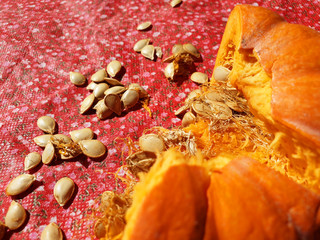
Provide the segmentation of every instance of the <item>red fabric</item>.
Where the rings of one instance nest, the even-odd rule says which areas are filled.
[[[59,133],[67,134],[71,130],[87,127],[92,128],[98,137],[108,148],[108,154],[104,159],[97,161],[80,156],[74,160],[61,162],[50,166],[44,165],[33,171],[38,181],[28,193],[17,199],[29,212],[27,224],[19,231],[9,232],[6,238],[17,239],[38,239],[45,225],[53,221],[59,223],[67,239],[91,239],[91,222],[87,220],[93,202],[104,190],[114,190],[116,186],[112,172],[116,171],[121,164],[121,145],[112,143],[116,137],[123,138],[129,136],[135,140],[141,135],[144,129],[159,125],[168,128],[179,125],[180,121],[172,112],[179,107],[186,96],[196,85],[187,80],[181,84],[169,83],[163,75],[164,64],[159,60],[150,61],[132,50],[134,43],[142,38],[151,38],[154,46],[160,46],[167,57],[173,44],[190,42],[198,48],[203,58],[203,63],[197,63],[197,70],[211,75],[217,52],[228,16],[235,4],[242,3],[252,4],[271,8],[286,18],[289,22],[303,24],[320,31],[320,0],[303,1],[299,0],[281,1],[259,0],[254,1],[248,0],[237,1],[185,0],[178,8],[171,8],[168,0],[132,1],[72,0],[0,0],[0,74],[1,82],[0,97],[1,101],[0,110],[0,183],[0,220],[4,217],[12,199],[4,194],[5,188],[12,178],[24,173],[23,159],[29,152],[36,151],[41,153],[42,149],[33,143],[33,138],[43,133],[36,127],[36,120],[44,114],[54,117],[59,127]],[[152,119],[144,109],[136,109],[104,121],[99,121],[95,114],[79,115],[79,104],[89,93],[86,89],[77,87],[69,82],[69,71],[79,71],[89,77],[97,70],[107,65],[113,59],[119,60],[126,70],[122,82],[126,84],[136,82],[146,87],[151,97],[150,108],[153,113]],[[58,206],[53,196],[53,188],[56,181],[67,175],[77,183],[77,192],[71,204],[64,208]],[[151,30],[142,33],[135,29],[138,24],[148,20],[154,24]]]

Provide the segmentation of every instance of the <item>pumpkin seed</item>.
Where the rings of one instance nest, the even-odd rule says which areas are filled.
[[[109,94],[104,97],[105,104],[106,106],[118,115],[120,116],[122,112],[122,106],[121,101],[119,96],[115,94]]]
[[[71,198],[73,194],[75,189],[75,185],[73,180],[67,177],[62,177],[64,178],[59,179],[55,185],[54,188],[54,196],[56,200],[59,204],[60,206],[64,206]],[[90,140],[83,140],[86,141],[92,141]]]
[[[191,124],[195,122],[196,121],[196,117],[193,113],[189,111],[189,112],[186,113],[183,118],[181,123],[183,127],[186,127]]]
[[[140,151],[133,154],[132,154],[126,158],[127,165],[129,170],[136,176],[137,176],[139,172],[148,172],[152,165],[155,163],[156,159],[156,154],[153,152]]]
[[[142,31],[147,29],[153,24],[149,21],[145,21],[147,22],[144,22],[140,24],[137,26],[137,30]]]
[[[98,84],[94,82],[90,82],[90,84],[85,88],[88,90],[93,91],[97,85]]]
[[[107,77],[107,73],[105,69],[101,69],[99,70],[91,76],[91,80],[96,83],[103,82],[106,77]]]
[[[201,89],[195,89],[197,90],[193,90],[192,93],[191,91],[185,100],[186,105],[187,104],[196,99],[200,97],[202,93]]]
[[[139,145],[142,151],[155,152],[160,152],[164,151],[165,147],[164,142],[162,138],[155,134],[145,134],[147,135],[142,135],[139,139]]]
[[[105,237],[107,232],[105,227],[106,223],[105,223],[100,219],[95,223],[94,228],[94,233],[97,238],[100,239]]]
[[[73,84],[77,86],[81,86],[85,84],[86,83],[86,79],[81,73],[75,72],[70,72],[70,80]]]
[[[172,48],[172,54],[174,55],[184,52],[183,45],[181,44],[175,44]]]
[[[96,111],[97,117],[102,120],[108,118],[111,114],[112,116],[113,111],[111,110],[105,105],[104,100],[104,99],[100,100],[94,107],[94,108]]]
[[[211,109],[211,115],[215,118],[221,120],[226,120],[231,118],[232,116],[232,112],[230,108],[225,104],[220,102],[211,101],[207,101],[208,104],[209,102],[209,106]]]
[[[54,160],[55,156],[55,149],[53,143],[49,141],[46,146],[42,154],[42,162],[45,164],[49,164]]]
[[[86,112],[91,108],[95,101],[95,97],[94,94],[91,94],[85,98],[82,102],[80,108],[80,114],[84,114]]]
[[[139,98],[147,98],[149,96],[145,89],[143,87],[136,83],[133,83],[129,85],[128,89],[132,89],[138,92],[139,94]]]
[[[219,93],[215,91],[212,91],[207,93],[204,96],[204,98],[207,100],[213,101],[224,102],[224,101],[223,97]]]
[[[163,54],[163,53],[160,47],[153,47],[155,48],[156,56],[160,58],[162,58]]]
[[[99,83],[95,88],[93,92],[93,93],[96,99],[97,98],[99,100],[104,98],[104,93],[108,88],[109,90],[109,85],[106,83]]]
[[[192,77],[190,77],[193,82],[200,84],[204,84],[208,83],[208,75],[204,73],[200,72],[195,72],[190,76]]]
[[[145,57],[151,60],[154,60],[154,57],[155,49],[153,45],[148,45],[144,47],[141,50],[141,54]]]
[[[70,133],[71,138],[74,142],[78,142],[82,140],[89,140],[93,139],[94,135],[93,131],[89,128],[84,128],[76,130],[70,132],[69,135]]]
[[[111,78],[106,78],[105,80],[109,85],[116,86],[123,86],[123,84],[119,81],[115,79]]]
[[[72,140],[69,136],[62,134],[57,134],[53,135],[50,139],[50,141],[54,144],[58,142],[60,142],[66,144],[71,143],[72,141]]]
[[[210,106],[206,103],[204,102],[196,101],[194,102],[193,102],[191,106],[193,111],[198,114],[205,117],[210,117],[211,110]]]
[[[52,222],[53,223],[48,224],[44,229],[41,234],[41,240],[63,240],[63,235],[62,231],[58,225],[56,223]]]
[[[143,40],[139,40],[138,43],[137,41],[133,48],[133,50],[137,52],[141,52],[142,48],[148,45],[150,41],[150,39],[141,39]]]
[[[120,62],[116,60],[114,60],[110,62],[107,66],[107,73],[110,75],[108,76],[114,77],[120,72],[121,68],[122,67]]]
[[[188,53],[197,58],[201,57],[200,56],[200,53],[198,51],[195,47],[195,46],[189,43],[185,44],[183,44],[183,49]]]
[[[225,81],[227,80],[229,75],[231,71],[229,69],[222,66],[218,66],[214,71],[213,76],[216,81]]]
[[[239,112],[239,113],[244,111],[243,108],[240,107],[236,102],[230,101],[226,101],[225,104],[231,109],[237,112]]]
[[[50,139],[53,135],[49,134],[44,134],[46,135],[41,135],[36,137],[33,139],[36,144],[41,147],[45,147],[49,141]]]
[[[83,153],[84,154],[89,157],[93,158],[97,158],[103,156],[106,152],[106,148],[102,142],[98,140],[83,140],[79,142],[80,147]]]
[[[19,227],[23,225],[26,219],[26,211],[23,207],[22,205],[15,201],[12,201],[6,214],[5,219],[5,224],[10,230],[14,230],[19,228]]]
[[[170,80],[173,80],[175,71],[174,69],[174,65],[172,61],[171,63],[169,63],[166,67],[164,71],[165,77]]]
[[[37,121],[37,126],[43,131],[47,133],[52,134],[55,132],[56,124],[55,120],[52,118],[48,116],[41,116]]]
[[[4,239],[3,238],[6,232],[6,227],[2,221],[0,221],[0,239]]]
[[[177,116],[182,115],[184,115],[189,108],[189,106],[185,105],[183,105],[183,106],[179,108],[179,109],[175,111],[175,115]]]
[[[173,55],[171,56],[170,56],[164,59],[163,62],[166,63],[170,63],[174,61],[176,57],[177,56]]]
[[[170,4],[173,8],[179,5],[182,1],[183,0],[172,0],[170,3]]]
[[[25,158],[24,165],[24,170],[27,171],[37,166],[41,161],[41,155],[39,153],[35,152],[33,152],[29,153]]]
[[[122,95],[121,100],[125,108],[130,108],[132,107],[138,102],[139,98],[139,94],[136,90],[130,89],[129,89]]]
[[[9,196],[14,196],[22,193],[26,191],[32,184],[35,180],[35,176],[30,174],[22,174],[11,180],[6,189],[6,194]]]
[[[108,89],[104,92],[105,95],[112,94],[119,94],[125,91],[126,89],[125,87],[121,86],[114,86]]]

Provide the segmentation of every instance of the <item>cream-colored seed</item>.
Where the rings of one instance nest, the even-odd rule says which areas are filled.
[[[35,152],[33,152],[29,153],[25,158],[24,163],[24,170],[27,171],[37,166],[38,166],[41,161],[41,155],[39,153]]]
[[[160,152],[164,151],[165,147],[163,140],[158,135],[154,134],[145,134],[147,135],[142,135],[139,139],[139,145],[142,151],[156,152]]]
[[[6,227],[2,221],[0,221],[0,240],[2,240],[6,232]]]
[[[95,223],[94,228],[94,233],[95,235],[98,239],[103,238],[105,237],[107,232],[106,229],[105,225],[107,225],[100,219]]]
[[[137,91],[139,94],[139,98],[147,98],[149,96],[145,89],[143,87],[136,83],[133,83],[129,85],[128,89],[132,89]]]
[[[198,51],[195,46],[189,43],[185,44],[183,44],[183,49],[188,53],[192,55],[197,58],[201,57],[200,56],[200,53]]]
[[[6,214],[5,219],[5,224],[10,230],[14,230],[19,228],[19,227],[23,225],[26,219],[26,212],[22,205],[15,201],[12,201]]]
[[[70,133],[71,138],[74,142],[78,142],[82,140],[89,140],[93,139],[94,135],[94,132],[89,128],[84,128],[76,130],[70,132],[69,135]]]
[[[224,120],[229,119],[232,117],[232,110],[225,104],[221,102],[210,101],[206,101],[209,103],[209,107],[211,108],[211,115],[215,118],[220,120]]]
[[[122,67],[120,62],[116,60],[114,60],[110,62],[107,66],[107,73],[110,75],[108,76],[114,77],[120,72],[121,68]]]
[[[194,82],[200,84],[204,84],[208,83],[208,75],[204,73],[200,72],[195,72],[191,75],[190,79]]]
[[[55,156],[55,149],[53,144],[49,141],[46,146],[42,154],[42,162],[45,164],[49,164],[54,160]]]
[[[174,69],[174,65],[172,61],[171,63],[169,63],[166,67],[164,71],[165,77],[170,80],[173,80],[174,76],[174,71],[175,73]]]
[[[41,234],[41,240],[63,240],[63,235],[62,231],[59,226],[55,223],[51,222],[53,223],[48,224],[44,229]]]
[[[195,122],[196,120],[196,116],[191,112],[187,112],[184,116],[181,123],[183,127],[186,127],[191,124]]]
[[[111,110],[105,105],[104,100],[105,99],[102,99],[92,108],[96,110],[97,117],[102,120],[107,118],[112,115],[113,111]]]
[[[175,111],[175,115],[177,116],[180,115],[184,115],[189,108],[187,105],[183,105],[183,106],[179,108],[179,109]]]
[[[153,45],[148,45],[144,47],[143,47],[141,51],[141,54],[145,57],[151,60],[154,60],[154,57],[155,49]]]
[[[86,79],[81,73],[75,72],[70,72],[70,80],[73,84],[77,86],[81,86],[85,84],[86,83]]]
[[[123,86],[123,84],[119,81],[113,78],[106,78],[105,80],[109,85],[114,86]]]
[[[222,102],[224,101],[223,97],[219,93],[215,91],[211,91],[211,92],[206,93],[204,96],[206,100],[215,101]]]
[[[170,63],[174,61],[176,57],[176,55],[172,55],[168,57],[163,60],[164,63]]]
[[[125,87],[121,86],[114,86],[108,89],[104,92],[104,95],[113,94],[119,94],[125,91],[126,89]]]
[[[173,8],[179,5],[182,1],[183,0],[172,0],[170,3],[171,7],[173,7]]]
[[[153,47],[155,48],[156,56],[160,58],[162,58],[163,54],[162,49],[159,47]]]
[[[41,135],[36,137],[33,139],[36,144],[41,147],[45,147],[49,141],[50,139],[53,135],[49,134],[44,134],[46,135]]]
[[[85,98],[82,102],[80,108],[80,114],[84,114],[86,112],[90,109],[91,109],[91,108],[95,101],[95,97],[94,94],[91,94]]]
[[[99,100],[104,98],[104,93],[108,88],[109,90],[109,85],[106,83],[99,83],[94,90],[93,93],[96,99],[97,98]]]
[[[97,85],[98,84],[94,82],[90,82],[86,88],[87,90],[92,91],[94,90]]]
[[[118,115],[120,116],[122,112],[122,107],[121,100],[119,96],[115,94],[109,94],[104,97],[105,104],[106,106]]]
[[[191,102],[200,96],[201,96],[202,92],[201,89],[195,89],[197,90],[193,90],[192,93],[191,91],[185,100],[186,105],[187,104]]]
[[[175,44],[172,48],[172,54],[175,55],[179,53],[180,53],[184,52],[183,45],[181,44]]]
[[[67,177],[65,177],[58,180],[54,187],[54,196],[56,200],[59,204],[60,206],[64,206],[71,198],[75,189],[75,185],[73,180]],[[90,140],[83,140],[86,141],[92,141]]]
[[[200,115],[204,117],[208,117],[212,116],[209,114],[211,114],[211,110],[210,106],[206,103],[204,102],[197,101],[193,102],[191,106],[192,106],[192,110],[199,115]]]
[[[237,112],[242,112],[245,110],[239,106],[236,102],[230,101],[226,101],[225,104],[231,109]]]
[[[52,134],[55,132],[56,124],[55,120],[51,117],[47,116],[41,116],[37,121],[37,126],[43,131],[47,133]]]
[[[137,30],[142,31],[147,29],[153,24],[149,21],[145,21],[147,22],[144,22],[140,24],[137,26]]]
[[[62,134],[56,134],[52,136],[50,140],[52,143],[57,142],[65,143],[67,144],[72,142],[72,140],[69,136]]]
[[[107,77],[107,73],[105,69],[101,69],[99,70],[91,76],[91,80],[96,83],[103,82],[106,77]]]
[[[136,90],[132,89],[129,89],[122,95],[121,100],[125,108],[130,108],[132,107],[138,102],[139,98],[139,94]]]
[[[214,71],[213,76],[216,81],[225,81],[227,80],[230,73],[230,70],[229,69],[222,66],[218,66]]]
[[[84,154],[89,157],[93,158],[97,158],[103,156],[106,152],[106,148],[102,142],[98,140],[83,140],[79,142],[80,147],[83,153]]]
[[[150,39],[141,39],[143,40],[139,40],[138,43],[137,41],[133,48],[133,50],[137,52],[141,52],[142,48],[148,45],[150,41]]]
[[[26,191],[32,184],[35,180],[35,176],[30,174],[22,174],[13,179],[8,185],[6,189],[6,194],[9,196],[14,196],[22,193]]]

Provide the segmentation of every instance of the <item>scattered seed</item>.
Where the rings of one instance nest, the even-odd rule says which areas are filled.
[[[100,219],[97,221],[96,222],[94,226],[94,233],[97,238],[100,239],[105,237],[107,232],[105,226],[106,224]]]
[[[175,111],[175,114],[176,116],[183,115],[186,113],[189,108],[189,106],[185,105],[183,105],[183,106],[179,108],[179,109]]]
[[[129,90],[125,91],[121,98],[121,100],[125,108],[130,108],[132,107],[138,102],[139,98],[139,93],[135,90],[131,89],[127,89]]]
[[[215,91],[212,91],[207,93],[204,96],[204,98],[207,100],[213,101],[224,102],[224,101],[223,97],[219,93]]]
[[[160,47],[153,47],[155,48],[156,56],[160,58],[162,58],[163,54],[163,53]]]
[[[55,149],[53,143],[49,141],[45,147],[45,148],[42,154],[42,162],[45,164],[49,164],[54,160],[55,156]]]
[[[49,134],[44,134],[46,135],[41,135],[36,137],[33,139],[36,144],[41,147],[45,147],[49,141],[50,139],[53,135]]]
[[[121,68],[122,67],[120,62],[116,60],[114,60],[110,62],[107,66],[107,73],[110,75],[108,76],[114,77],[120,72]]]
[[[105,104],[106,106],[118,115],[120,116],[122,112],[122,106],[121,101],[119,96],[115,94],[109,94],[104,97]]]
[[[41,161],[41,155],[39,153],[35,152],[33,152],[29,153],[25,158],[24,163],[24,170],[27,171],[37,166]]]
[[[75,185],[73,180],[67,177],[62,177],[64,178],[59,179],[55,185],[54,188],[54,196],[57,202],[58,202],[60,206],[64,206],[71,198],[75,189]],[[90,140],[83,140],[86,141],[92,141]]]
[[[195,72],[190,76],[192,77],[190,77],[193,82],[200,84],[204,84],[208,83],[208,75],[204,73],[200,72]]]
[[[181,44],[175,44],[172,48],[172,54],[174,55],[184,52],[183,45]]]
[[[206,102],[209,103],[211,110],[211,115],[215,118],[221,120],[226,120],[231,118],[232,116],[232,110],[225,104],[221,102],[209,101]]]
[[[183,44],[183,49],[188,53],[197,58],[201,57],[200,56],[200,53],[198,51],[195,46],[189,43],[185,44]]]
[[[3,238],[6,232],[6,227],[2,221],[0,221],[0,239],[4,239]]]
[[[94,104],[95,98],[94,94],[91,94],[85,98],[82,102],[80,108],[80,114],[83,114],[89,110],[92,106]]]
[[[104,93],[108,88],[109,90],[109,85],[106,83],[99,83],[95,88],[93,92],[93,93],[96,99],[97,98],[99,100],[104,98]]]
[[[106,78],[105,80],[109,85],[116,86],[123,86],[123,84],[119,81],[115,79],[111,78]]]
[[[63,240],[63,235],[62,231],[58,225],[56,223],[52,222],[53,223],[48,224],[44,229],[41,234],[41,240]]]
[[[191,106],[193,111],[198,114],[204,117],[210,117],[211,110],[210,106],[206,103],[204,102],[196,101],[194,102],[193,102]]]
[[[129,85],[128,89],[132,89],[138,92],[139,94],[139,98],[147,98],[149,96],[145,89],[143,87],[136,83],[133,83]]]
[[[154,60],[154,57],[155,49],[153,45],[148,45],[144,47],[143,47],[141,51],[141,54],[145,57],[151,60]]]
[[[89,140],[93,139],[94,135],[93,131],[89,128],[84,128],[76,130],[70,132],[69,135],[70,133],[71,138],[74,142],[78,142],[82,140]]]
[[[103,82],[106,77],[107,77],[107,73],[105,69],[101,69],[99,70],[91,76],[91,80],[96,83]]]
[[[154,134],[145,134],[147,135],[142,135],[139,139],[139,145],[142,151],[155,152],[160,152],[164,151],[165,147],[163,140],[158,135]]]
[[[81,86],[85,84],[86,83],[86,79],[81,73],[75,72],[70,72],[70,80],[73,84],[77,86]]]
[[[107,118],[112,115],[113,111],[111,110],[105,105],[104,100],[105,99],[101,99],[94,107],[94,108],[96,111],[97,117],[102,120]]]
[[[94,82],[90,82],[90,83],[87,87],[86,89],[92,91],[94,90],[97,85],[98,84]]]
[[[170,4],[173,8],[179,5],[182,1],[183,0],[172,0],[170,3]]]
[[[83,140],[79,142],[80,147],[83,153],[84,154],[89,157],[93,158],[97,158],[103,156],[106,152],[106,148],[102,142],[98,140]]]
[[[139,40],[138,43],[137,41],[133,48],[133,50],[137,52],[141,52],[142,48],[148,45],[150,41],[150,39],[141,39],[143,40]]]
[[[69,136],[62,134],[57,134],[53,135],[50,139],[50,140],[53,144],[57,142],[61,142],[62,143],[67,144],[72,142],[72,140]]]
[[[227,80],[229,75],[231,71],[229,69],[222,66],[218,66],[214,71],[213,76],[216,81],[225,81]]]
[[[196,121],[196,117],[193,113],[189,111],[189,112],[186,113],[183,118],[181,123],[183,127],[186,127],[191,124],[195,122]]]
[[[174,65],[172,61],[171,63],[169,63],[166,67],[164,71],[165,77],[169,80],[173,80],[175,71],[174,69]]]
[[[10,230],[14,230],[20,228],[18,227],[22,226],[26,219],[26,212],[22,205],[15,201],[12,201],[6,214],[5,219],[5,224]]]
[[[9,196],[14,196],[22,193],[26,191],[32,184],[35,180],[35,176],[30,174],[22,174],[11,180],[6,189],[6,194]]]
[[[43,131],[47,133],[52,134],[55,132],[56,124],[54,119],[48,116],[41,116],[37,121],[37,126]]]
[[[113,87],[112,87],[108,89],[104,92],[104,95],[113,94],[119,94],[125,91],[126,89],[125,87],[121,86],[115,86]]]
[[[149,21],[145,22],[144,22],[140,24],[137,26],[137,30],[142,31],[147,29],[153,24]]]

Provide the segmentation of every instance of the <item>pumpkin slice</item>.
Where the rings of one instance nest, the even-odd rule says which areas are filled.
[[[162,157],[158,157],[157,161],[148,174],[136,185],[133,197],[133,203],[126,216],[127,224],[124,233],[123,240],[151,240],[155,239],[160,240],[198,240],[203,238],[206,218],[207,206],[207,201],[206,192],[209,185],[210,178],[205,167],[202,166],[202,161],[195,158],[189,159],[180,153],[173,150],[168,150]]]
[[[221,240],[260,239],[319,239],[320,222],[319,214],[318,210],[320,202],[320,197],[309,190],[294,182],[287,177],[280,174],[260,163],[250,158],[240,158],[232,161],[221,170],[212,174],[210,186],[208,190],[208,211],[206,225],[206,231],[204,240],[210,240],[217,239]]]

